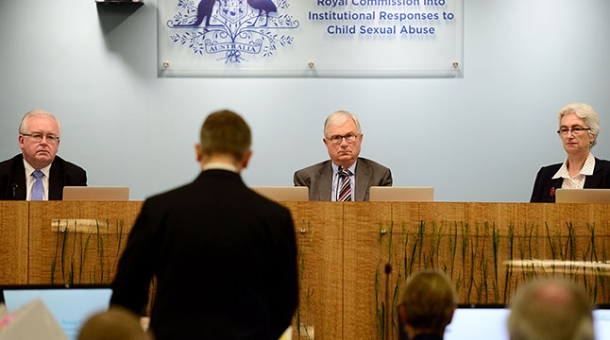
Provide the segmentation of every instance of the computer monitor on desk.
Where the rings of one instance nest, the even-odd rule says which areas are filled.
[[[107,186],[102,187],[100,186],[67,186],[63,188],[63,200],[66,201],[129,201],[129,187]]]
[[[556,201],[558,203],[598,203],[602,204],[605,203],[610,203],[610,189],[558,189],[555,191]]]
[[[402,186],[404,187],[396,187],[374,186],[370,188],[369,197],[369,201],[400,201],[423,202],[434,201],[434,187],[418,187],[414,186],[410,187]]]
[[[459,305],[454,314],[453,320],[447,327],[444,338],[446,340],[461,340],[484,339],[505,340],[509,339],[506,322],[510,312],[508,308],[501,305]],[[595,340],[610,339],[610,305],[604,304],[596,306],[593,312],[593,319],[596,336]]]
[[[112,289],[108,286],[84,285],[67,287],[63,286],[41,285],[18,285],[14,286],[0,286],[0,303],[4,303],[9,313],[13,313],[29,303],[37,299],[41,300],[69,338],[75,340],[82,324],[93,314],[108,309],[110,300],[112,293]]]

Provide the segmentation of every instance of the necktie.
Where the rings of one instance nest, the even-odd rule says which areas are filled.
[[[348,170],[340,167],[338,172],[339,180],[339,194],[337,197],[337,201],[352,201],[351,187],[351,183],[350,178],[351,172]]]
[[[35,181],[32,187],[31,200],[43,200],[43,189],[44,191],[43,185],[42,178],[44,174],[39,170],[35,170],[31,175],[35,177]]]

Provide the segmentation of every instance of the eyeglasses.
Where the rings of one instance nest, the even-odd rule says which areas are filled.
[[[575,126],[577,127],[573,127],[570,129],[566,127],[563,127],[558,130],[557,131],[558,134],[566,136],[569,132],[572,132],[573,135],[579,135],[585,131],[587,131],[591,130],[591,128],[587,128],[581,127]]]
[[[55,144],[59,142],[60,138],[59,136],[51,135],[45,135],[37,133],[29,134],[23,133],[19,133],[23,136],[30,137],[36,142],[41,142],[44,138],[50,144]]]
[[[339,144],[344,140],[348,143],[353,143],[360,134],[354,135],[356,134],[349,134],[342,136],[338,135],[327,138],[326,139],[332,142],[332,144],[338,145]]]

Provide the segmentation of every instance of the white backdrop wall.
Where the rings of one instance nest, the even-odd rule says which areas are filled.
[[[157,78],[157,0],[149,0],[130,16],[98,12],[94,0],[0,0],[0,159],[7,159],[20,152],[17,142],[17,127],[23,114],[34,107],[49,110],[62,120],[62,140],[59,155],[86,168],[90,185],[122,185],[131,187],[131,199],[139,200],[192,180],[199,170],[193,149],[203,118],[214,109],[229,108],[241,113],[252,126],[254,155],[249,168],[243,172],[247,185],[292,185],[293,171],[328,158],[322,139],[323,119],[334,110],[346,108],[359,116],[365,136],[361,155],[375,160],[391,168],[396,186],[435,186],[437,201],[528,202],[536,172],[540,166],[563,161],[566,155],[557,136],[557,111],[568,102],[580,101],[589,103],[600,113],[601,133],[593,152],[598,158],[610,158],[610,0],[464,0],[464,50],[463,77],[453,79],[307,78]]]

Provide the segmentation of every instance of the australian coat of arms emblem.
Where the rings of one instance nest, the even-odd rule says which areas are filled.
[[[171,42],[187,46],[191,51],[200,55],[213,55],[218,56],[217,60],[227,63],[239,63],[254,58],[262,58],[271,57],[277,50],[279,46],[285,46],[293,43],[293,37],[288,34],[281,34],[288,29],[296,29],[300,23],[287,13],[282,13],[289,8],[289,0],[178,0],[177,11],[171,20],[167,20],[167,27],[181,31],[170,35]]]

